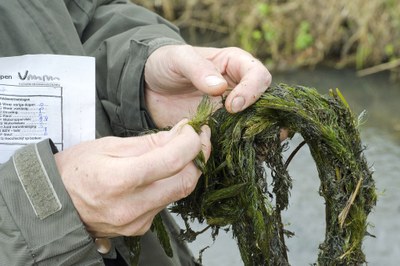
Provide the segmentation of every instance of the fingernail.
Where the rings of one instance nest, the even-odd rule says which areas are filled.
[[[106,238],[96,238],[95,240],[95,244],[98,252],[102,254],[106,254],[110,252],[112,246],[111,243],[110,239]]]
[[[242,96],[238,96],[234,98],[231,103],[231,108],[234,113],[236,113],[242,111],[245,104],[245,101],[243,97]]]
[[[211,137],[211,130],[209,126],[205,125],[201,127],[201,132],[206,135],[208,139]]]
[[[225,80],[220,77],[216,76],[207,76],[205,79],[206,83],[209,87],[213,87],[218,86],[226,82]]]
[[[178,135],[180,131],[182,127],[183,127],[187,124],[189,120],[186,118],[183,119],[176,124],[174,126],[170,131],[172,133],[178,133]]]

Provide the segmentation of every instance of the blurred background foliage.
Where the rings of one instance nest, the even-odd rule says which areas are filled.
[[[132,0],[133,2],[151,9],[171,21],[180,28],[184,37],[190,44],[220,47],[225,46],[239,46],[250,52],[274,70],[286,70],[301,67],[313,67],[319,64],[329,65],[337,68],[350,67],[358,69],[361,76],[389,69],[394,77],[400,78],[400,0],[337,0],[333,1],[319,0],[171,0]]]
[[[189,44],[220,47],[225,46],[238,46],[247,50],[264,62],[271,71],[275,83],[301,84],[317,88],[322,92],[328,88],[340,88],[356,114],[368,110],[367,121],[361,128],[368,158],[373,164],[378,189],[383,193],[379,197],[378,206],[370,216],[371,232],[377,238],[366,238],[364,243],[369,265],[399,265],[400,244],[398,234],[394,233],[400,230],[400,181],[398,177],[400,170],[400,119],[398,104],[400,97],[400,0],[135,0],[131,1],[152,9],[178,26]],[[307,149],[302,149],[296,159],[291,164],[291,169],[296,175],[290,201],[290,209],[284,218],[289,230],[295,232],[296,236],[287,240],[289,256],[296,265],[311,265],[315,258],[325,228],[324,203],[318,195],[319,183],[310,177],[317,175],[317,170],[309,166],[313,164],[312,156],[307,156]],[[207,251],[204,256],[205,265],[240,265],[240,256],[231,234],[219,234],[223,239]],[[204,251],[204,247],[210,244],[210,239],[206,236],[200,240],[189,244],[194,253]],[[365,75],[383,70],[391,73],[381,73],[360,78],[354,74]],[[389,82],[388,77],[397,78],[397,82]],[[203,230],[204,225],[198,225],[197,230]]]

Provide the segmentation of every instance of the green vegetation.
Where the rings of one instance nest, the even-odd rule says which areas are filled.
[[[231,114],[222,108],[211,116],[209,104],[206,99],[200,104],[198,114],[193,120],[192,125],[197,131],[203,123],[208,123],[213,133],[212,140],[213,152],[203,171],[203,176],[195,190],[190,196],[176,203],[170,210],[181,215],[185,221],[196,219],[209,225],[215,237],[222,226],[231,228],[238,245],[244,265],[289,265],[285,238],[293,234],[285,229],[281,219],[281,212],[288,208],[290,191],[292,184],[287,168],[296,151],[285,162],[281,155],[287,144],[282,144],[279,136],[281,128],[287,128],[292,136],[296,133],[301,134],[309,148],[317,167],[321,184],[320,195],[325,199],[326,227],[325,240],[320,246],[318,265],[357,265],[365,263],[365,256],[362,251],[362,243],[368,227],[367,217],[376,202],[375,184],[364,154],[358,128],[362,121],[362,116],[356,120],[340,90],[331,91],[329,96],[320,95],[315,89],[304,87],[281,84],[270,88],[255,104],[240,114]],[[195,239],[196,235],[187,223],[187,228],[183,236],[190,240]],[[272,182],[267,182],[267,176],[271,176]]]
[[[212,236],[217,237],[219,229],[232,229],[245,265],[289,265],[285,240],[294,234],[285,229],[280,214],[288,208],[292,178],[286,169],[297,149],[293,153],[287,161],[283,160],[282,153],[290,142],[281,142],[279,135],[281,127],[287,128],[291,134],[300,134],[310,150],[318,170],[320,182],[320,194],[325,200],[325,219],[326,223],[325,240],[319,247],[318,265],[360,265],[366,261],[362,248],[364,236],[368,235],[368,216],[376,202],[375,184],[365,157],[359,132],[362,116],[357,120],[339,89],[327,95],[321,95],[311,88],[281,84],[273,86],[252,106],[239,114],[230,114],[222,108],[211,115],[212,107],[208,101],[204,100],[191,124],[197,130],[204,124],[209,124],[213,133],[212,138],[213,152],[206,165],[201,155],[194,161],[204,173],[193,194],[171,206],[171,211],[181,215],[187,226],[181,237],[192,242],[199,233],[192,230],[189,221],[197,220],[212,229]],[[400,0],[340,0],[336,1],[314,0],[219,1],[207,0],[189,0],[140,1],[135,2],[153,9],[180,27],[189,42],[195,44],[219,46],[239,46],[249,51],[266,63],[270,69],[285,70],[292,68],[328,64],[338,67],[353,67],[360,70],[361,75],[389,69],[394,76],[400,77]],[[168,236],[162,229],[162,222],[157,218],[154,227],[168,254],[170,254]],[[131,244],[135,251],[141,249],[134,240]]]
[[[283,84],[272,86],[255,104],[239,114],[231,114],[222,108],[212,114],[213,107],[206,97],[199,106],[197,114],[190,123],[197,132],[203,124],[208,124],[213,132],[212,137],[213,152],[208,162],[204,164],[204,158],[201,153],[195,161],[204,173],[192,194],[172,205],[171,211],[180,215],[187,226],[181,237],[192,242],[200,232],[192,231],[189,221],[197,220],[212,229],[212,236],[216,238],[220,229],[232,230],[245,265],[289,265],[285,238],[294,234],[285,229],[280,214],[288,208],[292,179],[286,168],[302,144],[307,144],[317,167],[320,181],[320,194],[325,200],[325,220],[326,224],[325,239],[319,247],[318,265],[359,265],[365,263],[366,259],[362,249],[363,238],[368,234],[368,216],[376,202],[375,184],[369,167],[365,158],[358,128],[362,122],[362,115],[356,120],[340,90],[331,90],[328,96],[320,95],[315,89],[298,86],[293,87]],[[281,128],[286,128],[291,138],[296,132],[304,138],[304,142],[284,161],[282,153],[290,142],[281,143],[280,134]],[[171,255],[168,236],[163,229],[162,223],[157,216],[153,225],[167,253]],[[137,240],[130,243],[134,252],[140,251]]]
[[[252,0],[248,1],[206,0],[173,0],[153,1],[135,0],[134,2],[154,10],[179,26],[189,42],[195,44],[219,46],[239,46],[249,51],[266,63],[270,69],[283,70],[304,66],[312,67],[318,64],[328,64],[338,67],[353,67],[360,70],[365,68],[374,67],[370,70],[359,74],[368,74],[383,70],[391,70],[394,77],[400,77],[400,0],[394,0],[339,0],[335,1],[315,0]]]

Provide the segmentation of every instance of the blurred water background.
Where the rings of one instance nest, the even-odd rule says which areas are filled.
[[[373,169],[379,196],[377,204],[374,210],[369,216],[370,227],[369,232],[377,238],[365,237],[364,244],[364,251],[369,265],[373,266],[377,265],[393,266],[397,265],[400,257],[400,118],[399,110],[400,94],[400,83],[390,83],[387,74],[377,74],[359,78],[354,70],[338,70],[326,68],[317,68],[313,70],[299,70],[281,73],[273,73],[273,83],[284,82],[290,84],[296,84],[314,87],[322,94],[326,94],[330,88],[339,88],[356,115],[364,110],[368,112],[366,123],[360,129],[363,142],[366,147],[365,153],[368,161]],[[316,262],[319,244],[324,240],[325,223],[324,202],[318,193],[319,181],[314,162],[307,147],[305,145],[290,163],[289,170],[293,179],[293,187],[290,199],[290,205],[287,211],[282,214],[287,229],[294,232],[295,236],[287,240],[289,258],[291,265],[309,265]],[[211,246],[203,253],[203,264],[209,266],[218,266],[225,265],[238,266],[243,265],[236,243],[230,232],[221,231],[214,243],[209,232],[200,235],[197,240],[189,244],[195,256],[206,246]],[[290,142],[290,149],[294,149],[301,140],[301,136],[297,135]],[[194,228],[201,230],[205,225],[193,224]]]

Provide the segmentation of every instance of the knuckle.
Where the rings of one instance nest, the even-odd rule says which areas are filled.
[[[152,218],[150,221],[146,221],[140,228],[141,229],[137,230],[136,234],[139,235],[143,235],[148,231],[150,230],[152,223]]]
[[[265,86],[270,86],[272,80],[272,76],[270,72],[268,70],[264,70],[267,72],[264,74],[264,78]]]
[[[112,179],[107,182],[107,189],[105,193],[108,194],[108,197],[111,198],[117,197],[124,193],[128,186],[126,178],[119,176],[120,177],[111,178],[109,179]],[[113,176],[112,172],[109,176],[111,177]]]
[[[119,214],[121,213],[115,212],[113,216],[111,218],[111,224],[116,227],[122,227],[128,223],[130,219],[128,219],[127,215],[123,215]]]
[[[226,50],[231,53],[235,54],[240,53],[246,53],[245,51],[237,47],[227,47]]]
[[[100,148],[104,150],[114,150],[116,145],[117,144],[119,139],[117,137],[111,136],[105,136],[107,137],[103,137],[96,140],[97,142],[98,143],[96,145]]]
[[[140,212],[141,211],[136,208],[126,208],[126,206],[122,207],[122,206],[114,209],[111,214],[112,224],[116,227],[123,227],[131,223],[136,220],[140,217]]]
[[[99,139],[99,140],[102,144],[106,144],[110,142],[112,142],[117,139],[116,137],[112,136],[106,136]]]
[[[185,163],[184,159],[179,154],[175,153],[171,153],[170,155],[165,157],[163,164],[163,165],[167,171],[171,172],[175,172],[184,167]]]
[[[125,236],[139,236],[143,235],[150,230],[154,216],[149,218],[141,219],[135,222],[121,230],[120,234],[124,235]]]
[[[181,198],[184,198],[188,196],[192,193],[196,186],[197,182],[197,177],[196,179],[194,175],[192,176],[184,176],[181,178],[180,187],[180,192]]]
[[[147,144],[150,148],[154,148],[158,146],[159,140],[159,138],[163,136],[164,133],[162,132],[158,132],[160,133],[153,134],[149,134],[144,136],[145,141],[146,139]]]
[[[246,61],[250,59],[252,60],[256,60],[250,53],[238,47],[230,47],[229,46],[228,51],[231,56],[239,57],[238,56],[243,60],[247,60]]]

